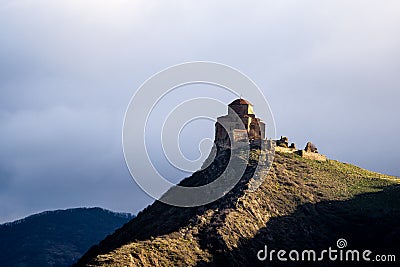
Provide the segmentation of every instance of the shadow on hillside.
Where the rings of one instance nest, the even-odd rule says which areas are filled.
[[[339,238],[347,239],[347,249],[371,250],[374,254],[396,255],[396,261],[400,260],[399,246],[400,234],[400,185],[395,185],[384,188],[379,192],[357,195],[352,199],[344,201],[326,201],[313,204],[308,203],[298,206],[295,212],[289,215],[270,219],[266,226],[260,230],[252,239],[240,241],[238,249],[228,250],[216,230],[211,240],[208,236],[203,236],[201,243],[203,249],[207,249],[215,256],[213,263],[200,262],[197,266],[298,266],[302,264],[285,262],[281,265],[276,259],[272,262],[268,261],[260,262],[257,258],[256,253],[267,245],[269,251],[283,249],[287,251],[294,249],[301,251],[305,249],[312,249],[316,251],[321,251],[330,247],[337,249],[336,243]],[[338,262],[322,261],[317,266],[337,266]],[[376,266],[377,262],[370,263],[360,262],[364,266]],[[393,266],[395,264],[386,262],[382,266],[386,265]],[[340,265],[358,265],[353,262]],[[303,265],[310,266],[310,262]]]
[[[234,207],[237,199],[243,195],[249,179],[253,177],[258,164],[248,164],[242,177],[232,190],[223,197],[216,201],[203,206],[190,208],[173,206],[157,201],[140,212],[136,217],[102,241],[98,245],[92,246],[74,266],[83,266],[97,255],[102,254],[106,254],[120,247],[133,241],[138,241],[151,239],[155,237],[173,233],[185,227],[196,220],[197,216],[203,215],[205,211],[219,209],[229,209]],[[179,185],[188,186],[198,186],[209,183],[220,176],[226,167],[229,161],[230,152],[221,152],[218,159],[213,162],[209,167],[201,171],[196,172],[190,177],[183,180]],[[219,222],[223,222],[225,218],[224,214],[213,218]],[[258,158],[253,161],[259,162]]]

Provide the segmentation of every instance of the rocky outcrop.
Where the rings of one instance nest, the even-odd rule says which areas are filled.
[[[278,147],[282,147],[287,148],[289,147],[289,143],[288,138],[289,137],[283,136],[282,135],[280,139],[276,141],[276,146]]]
[[[306,145],[305,149],[303,150],[306,152],[314,153],[318,153],[318,149],[317,148],[312,142],[308,142]]]

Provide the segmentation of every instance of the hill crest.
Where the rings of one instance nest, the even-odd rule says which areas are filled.
[[[329,245],[341,236],[345,236],[355,244],[374,244],[374,248],[380,245],[384,248],[394,244],[381,231],[377,231],[376,223],[382,223],[381,217],[385,218],[385,227],[390,228],[394,236],[400,237],[400,228],[394,223],[400,215],[399,181],[394,177],[368,171],[352,165],[330,160],[324,162],[306,159],[297,155],[277,152],[269,173],[264,172],[263,182],[257,190],[251,190],[255,166],[249,164],[244,175],[235,188],[219,200],[204,206],[192,208],[182,208],[170,206],[157,201],[145,209],[134,219],[88,251],[78,262],[76,266],[120,266],[124,265],[145,266],[219,266],[224,265],[247,266],[260,264],[255,255],[268,242],[272,247],[280,245],[317,248]],[[223,166],[223,160],[219,159],[209,172],[205,170],[196,173],[181,182],[188,185],[211,181]],[[370,231],[372,236],[364,237],[356,228]]]

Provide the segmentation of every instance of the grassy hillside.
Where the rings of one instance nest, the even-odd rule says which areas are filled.
[[[254,166],[249,165],[242,179],[234,189],[221,199],[206,206],[195,208],[180,208],[170,206],[157,202],[140,213],[137,217],[93,248],[80,260],[78,265],[101,266],[251,266],[261,264],[255,254],[267,244],[271,248],[295,249],[310,248],[317,249],[335,245],[338,238],[345,238],[352,248],[367,248],[377,251],[398,253],[398,241],[400,237],[400,227],[398,223],[400,216],[400,186],[397,178],[368,171],[349,164],[342,163],[332,160],[321,162],[304,159],[294,154],[281,154],[277,153],[272,167],[261,186],[254,193],[248,190],[254,171]],[[212,171],[203,171],[195,174],[183,182],[196,184],[199,179],[207,180],[218,171],[215,167]]]

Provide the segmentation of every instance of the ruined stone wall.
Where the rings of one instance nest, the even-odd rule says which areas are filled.
[[[289,153],[294,153],[298,151],[297,149],[285,147],[276,146],[275,149],[276,152]]]
[[[307,144],[304,150],[300,150],[296,149],[296,146],[293,142],[289,147],[289,139],[285,136],[281,136],[281,138],[280,139],[275,141],[276,146],[275,149],[276,152],[289,153],[294,153],[304,158],[321,161],[327,161],[327,157],[319,153],[317,148],[313,143],[309,142]]]
[[[304,150],[299,150],[298,153],[301,157],[314,160],[321,161],[327,161],[327,157],[321,154],[313,152],[307,152]]]

